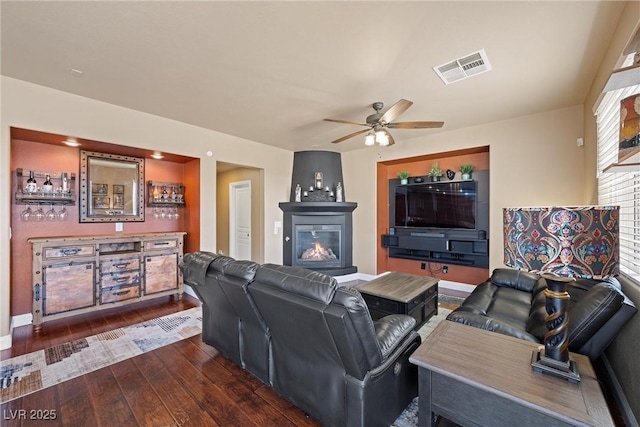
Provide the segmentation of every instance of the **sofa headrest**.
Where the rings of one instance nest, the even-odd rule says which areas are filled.
[[[255,277],[255,281],[280,289],[284,291],[327,304],[331,302],[337,287],[337,282],[335,278],[321,273],[301,268],[271,264],[265,264],[258,267]]]
[[[216,259],[220,257],[220,255],[205,251],[198,251],[196,252],[188,253],[184,255],[180,268],[182,269],[184,282],[193,285],[204,285],[208,269],[211,263]]]
[[[494,284],[500,286],[507,286],[522,291],[533,293],[535,288],[542,288],[546,287],[546,283],[544,283],[544,279],[540,276],[536,274],[514,269],[498,268],[493,271],[490,281]]]
[[[241,279],[248,281],[252,281],[254,279],[257,269],[259,265],[252,261],[243,260],[241,261],[234,261],[230,262],[223,267],[223,271],[225,276],[229,276]]]
[[[218,255],[209,265],[207,271],[207,275],[218,275],[224,272],[224,267],[231,262],[235,261],[233,258],[222,255]]]

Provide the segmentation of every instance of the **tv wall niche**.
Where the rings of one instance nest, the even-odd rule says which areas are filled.
[[[399,179],[389,179],[389,233],[382,235],[382,246],[388,248],[390,257],[425,261],[484,268],[488,268],[489,260],[489,242],[487,238],[489,231],[489,170],[481,170],[474,172],[472,180],[443,180],[436,182],[431,182],[429,177],[410,178],[409,183],[401,186]]]

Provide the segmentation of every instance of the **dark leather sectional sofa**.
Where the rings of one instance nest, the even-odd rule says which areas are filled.
[[[447,319],[453,321],[535,342],[542,343],[547,330],[545,320],[547,315],[545,303],[546,299],[543,292],[547,285],[546,279],[536,274],[510,269],[495,269],[489,280],[475,287],[473,291],[458,308],[448,315]],[[613,278],[606,281],[581,279],[568,283],[567,290],[570,295],[569,316],[569,350],[589,356],[594,362],[599,357],[637,310],[633,302],[622,292],[620,283]]]
[[[206,252],[197,252],[184,255],[182,268],[185,283],[191,286],[203,303],[203,340],[272,387],[281,395],[326,426],[390,426],[417,394],[417,369],[407,359],[421,343],[419,335],[414,331],[415,319],[404,315],[391,315],[374,322],[360,293],[353,288],[339,287],[334,277],[303,269],[271,264],[260,265]]]

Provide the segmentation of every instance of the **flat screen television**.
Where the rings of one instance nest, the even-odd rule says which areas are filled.
[[[459,182],[438,182],[404,185],[395,187],[395,227],[402,227],[454,229],[468,229],[472,230],[476,228],[476,207],[477,181],[461,181]]]

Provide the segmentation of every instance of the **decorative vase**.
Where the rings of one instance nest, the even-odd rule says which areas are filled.
[[[449,169],[446,172],[447,177],[449,180],[453,180],[455,178],[455,174],[456,174],[453,170]]]
[[[420,183],[424,182],[424,178],[422,177],[415,177],[413,180],[414,183]]]
[[[461,176],[462,180],[470,180],[471,178],[471,173],[463,173]]]
[[[400,180],[401,185],[407,185],[408,183],[408,179],[406,178]]]
[[[431,176],[431,180],[432,182],[436,182],[440,181],[441,176]]]

